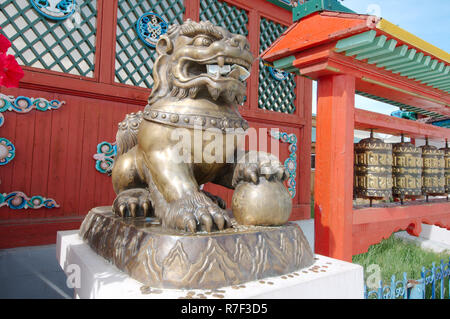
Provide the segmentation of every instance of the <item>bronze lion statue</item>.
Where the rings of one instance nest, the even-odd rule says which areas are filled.
[[[230,136],[234,139],[239,139],[230,132],[248,130],[248,125],[238,112],[238,105],[243,103],[246,93],[246,82],[253,60],[248,40],[243,36],[232,33],[207,21],[199,22],[188,20],[181,25],[172,25],[156,44],[158,56],[153,69],[154,86],[145,109],[135,114],[130,114],[120,123],[116,139],[118,150],[112,173],[113,186],[117,196],[113,204],[114,214],[127,218],[144,217],[158,217],[163,227],[189,232],[221,230],[232,226],[230,217],[221,199],[201,190],[200,185],[210,182],[232,189],[241,181],[257,184],[260,176],[280,181],[287,179],[284,166],[271,154],[257,152],[256,161],[248,161],[250,152],[239,154],[240,145],[224,148],[221,160],[207,161],[195,151],[195,145],[202,145],[195,136],[195,128],[203,131],[214,129],[224,141]],[[183,161],[176,161],[180,154],[173,136],[175,130],[184,129],[192,143]]]

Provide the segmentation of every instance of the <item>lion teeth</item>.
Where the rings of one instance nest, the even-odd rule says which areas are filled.
[[[222,75],[226,75],[231,72],[231,67],[230,65],[226,65],[220,66],[217,64],[210,64],[208,65],[207,66],[207,70],[208,74],[215,76],[219,75],[218,74]]]
[[[218,57],[217,60],[218,64],[221,68],[224,67],[225,61],[224,57]]]
[[[244,81],[250,76],[250,72],[242,66],[237,64],[229,65],[222,65],[222,66],[219,64],[223,63],[223,57],[222,60],[218,62],[220,63],[218,64],[209,64],[205,67],[207,67],[207,73],[211,75],[217,77],[218,75],[229,76],[232,71],[236,70],[239,74],[239,80],[243,82]]]
[[[235,64],[234,63],[231,67],[232,71],[233,70],[237,69],[239,72],[239,77],[240,81],[244,81],[250,76],[250,72],[243,67],[239,65]]]

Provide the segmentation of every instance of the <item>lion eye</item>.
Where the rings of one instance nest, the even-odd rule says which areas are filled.
[[[199,36],[194,39],[193,45],[198,46],[207,46],[211,45],[213,41],[209,38],[204,36]]]

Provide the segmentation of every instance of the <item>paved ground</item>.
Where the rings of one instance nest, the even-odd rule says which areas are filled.
[[[22,298],[50,298],[55,299],[72,298],[73,294],[73,289],[69,289],[66,285],[66,276],[57,262],[56,255],[55,245],[45,245],[47,246],[26,247],[0,250],[0,299],[11,298],[17,299]]]

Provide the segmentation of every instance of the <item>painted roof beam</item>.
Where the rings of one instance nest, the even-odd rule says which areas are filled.
[[[387,37],[383,35],[374,39],[370,44],[353,49],[348,50],[344,53],[348,56],[360,55],[364,53],[371,52],[381,49],[385,44],[387,40]]]
[[[408,50],[408,46],[407,45],[403,45],[394,49],[394,52],[379,57],[368,59],[368,64],[376,64],[378,65],[380,63],[394,60],[398,58],[403,57],[405,56]]]
[[[442,79],[437,82],[428,83],[430,82],[425,83],[426,85],[431,86],[432,86],[438,89],[442,89],[444,87],[448,84],[450,83],[450,77],[445,77],[447,78]]]
[[[420,52],[421,53],[417,53],[412,61],[404,63],[400,65],[397,65],[386,67],[386,70],[388,70],[396,74],[400,72],[399,70],[414,66],[416,66],[422,62],[424,58],[424,53]]]
[[[339,41],[336,45],[335,51],[339,53],[353,49],[360,48],[372,44],[374,40],[376,35],[376,30],[372,30],[370,31],[358,34],[352,37],[347,38]]]
[[[449,76],[445,77],[445,78],[433,81],[430,81],[426,83],[429,86],[439,86],[446,85],[444,84],[450,83],[450,78]]]
[[[424,81],[429,82],[443,80],[447,78],[450,79],[450,77],[448,77],[448,75],[450,72],[450,66],[446,66],[443,71],[436,75],[423,77],[424,78],[420,79],[423,83]]]
[[[422,74],[418,74],[408,77],[410,79],[414,79],[417,81],[424,77],[431,75],[441,74],[443,71],[444,73],[445,63],[443,62],[437,64],[435,69],[432,71]]]
[[[432,60],[429,66],[422,70],[418,70],[414,71],[406,72],[401,73],[402,76],[409,77],[416,76],[422,74],[428,73],[428,72],[436,70],[437,67],[439,62],[436,60]]]
[[[432,60],[433,59],[429,56],[426,56],[419,64],[415,66],[402,68],[398,69],[396,73],[400,73],[400,75],[404,75],[403,74],[411,71],[420,70],[418,69],[424,70],[429,66]]]
[[[356,58],[358,60],[363,60],[376,57],[390,53],[392,53],[397,45],[397,41],[393,39],[392,39],[388,41],[387,41],[381,49],[366,53],[363,54],[359,54]]]
[[[400,65],[404,63],[413,61],[417,51],[414,49],[412,49],[408,51],[404,57],[400,57],[396,59],[386,62],[377,64],[377,67],[383,68],[384,67],[396,66]]]
[[[445,82],[442,82],[438,84],[434,84],[424,83],[428,86],[435,87],[433,88],[440,89],[449,84],[450,84],[450,79],[446,79]]]

